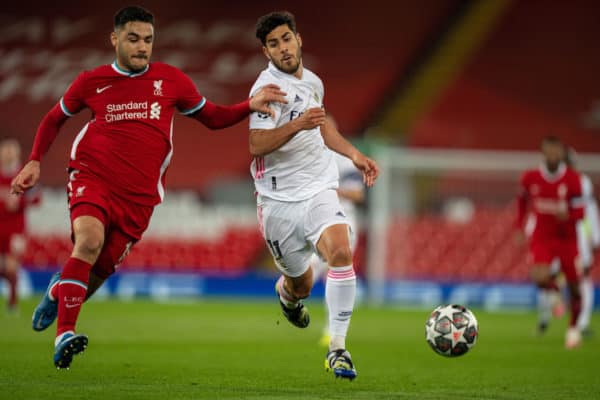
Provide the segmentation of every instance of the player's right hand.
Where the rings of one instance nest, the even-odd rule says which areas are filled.
[[[11,194],[23,194],[27,190],[33,187],[38,182],[40,175],[40,162],[35,160],[31,160],[25,165],[15,178],[11,181]]]
[[[315,107],[307,110],[299,117],[295,120],[298,125],[299,130],[308,130],[316,128],[316,127],[324,124],[326,119],[326,113],[324,109],[319,107]]]

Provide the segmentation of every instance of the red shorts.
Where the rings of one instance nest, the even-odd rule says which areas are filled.
[[[20,256],[24,253],[26,246],[26,239],[25,235],[21,232],[0,232],[0,255],[6,255],[8,254],[16,256]]]
[[[92,271],[97,275],[104,278],[108,277],[123,260],[129,252],[133,244],[140,240],[148,226],[153,212],[154,207],[137,204],[112,194],[108,185],[84,172],[72,171],[68,187],[69,204],[71,223],[80,216],[92,216],[100,220],[105,228],[105,242],[101,253]]]
[[[578,251],[577,240],[565,240],[549,239],[543,240],[532,241],[530,245],[530,263],[539,265],[542,264],[549,266],[555,260],[559,261],[563,272],[568,282],[579,282]]]

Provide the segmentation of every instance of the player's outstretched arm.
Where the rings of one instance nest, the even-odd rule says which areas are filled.
[[[280,90],[278,86],[274,85],[267,85],[259,90],[254,96],[244,102],[228,106],[218,105],[207,101],[203,108],[191,116],[211,129],[222,129],[237,124],[254,111],[270,115],[273,115],[273,111],[269,105],[273,102],[282,103],[287,103],[285,97],[285,93]]]
[[[249,144],[250,152],[253,156],[263,156],[276,150],[289,141],[294,135],[303,130],[309,130],[323,124],[325,120],[325,112],[320,108],[312,108],[303,113],[301,116],[279,127],[271,129],[254,129],[250,130]]]
[[[379,167],[375,161],[367,157],[358,150],[339,133],[331,121],[327,120],[321,127],[321,131],[325,144],[332,150],[352,160],[353,164],[363,173],[363,181],[369,188],[373,185],[379,174]]]
[[[40,176],[40,163],[42,156],[46,154],[58,134],[61,127],[68,117],[61,108],[60,104],[56,104],[45,116],[42,120],[37,130],[29,160],[11,183],[11,193],[16,194],[22,194],[37,184]]]

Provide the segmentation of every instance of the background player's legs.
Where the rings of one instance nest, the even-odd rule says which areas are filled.
[[[11,254],[7,254],[2,257],[4,262],[3,261],[3,266],[0,270],[2,275],[7,281],[9,285],[9,292],[8,309],[11,311],[15,311],[17,307],[18,303],[18,275],[20,263],[18,257]]]
[[[551,267],[555,267],[557,271],[560,266],[558,262],[552,264],[548,263],[538,262],[530,269],[530,278],[536,285],[538,289],[538,333],[544,333],[546,330],[550,321],[550,317],[554,314],[555,317],[560,317],[564,311],[559,288],[556,281],[557,274]]]
[[[570,315],[569,328],[566,335],[565,344],[566,348],[573,348],[579,346],[581,339],[581,335],[577,326],[577,322],[581,311],[581,303],[582,303],[580,287],[581,283],[580,277],[576,267],[577,253],[576,243],[570,244],[566,242],[562,248],[561,261],[561,266],[566,279],[570,297],[569,302],[571,314]]]
[[[329,311],[329,322],[331,338],[329,348],[333,350],[346,349],[345,340],[354,306],[356,291],[356,280],[352,263],[352,252],[349,237],[348,224],[337,224],[329,227],[323,232],[317,244],[317,248],[327,261],[330,268],[327,279],[325,296]]]
[[[590,334],[589,327],[594,305],[594,287],[592,278],[590,268],[585,268],[583,276],[581,282],[581,287],[582,305],[581,310],[577,324],[578,328],[585,334]]]

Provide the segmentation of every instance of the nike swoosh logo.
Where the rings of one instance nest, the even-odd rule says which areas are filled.
[[[109,85],[101,88],[97,88],[96,91],[99,95],[101,93],[112,86],[113,85]]]
[[[42,324],[41,317],[38,321],[37,325],[36,323],[36,328],[38,329],[42,329]]]
[[[65,304],[66,308],[73,308],[78,307],[82,304]]]

